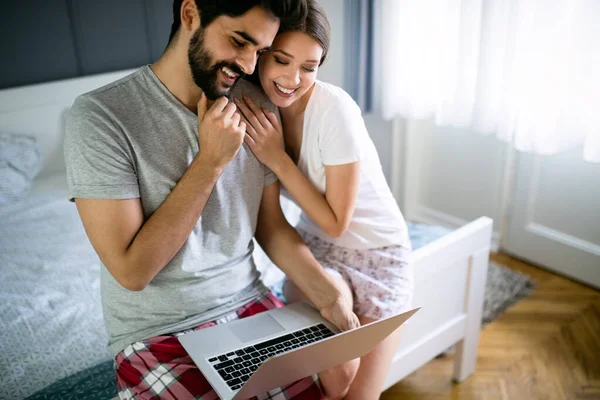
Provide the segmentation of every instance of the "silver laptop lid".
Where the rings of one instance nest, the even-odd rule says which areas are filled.
[[[415,313],[421,308],[417,308],[404,313],[368,324],[352,330],[340,333],[297,349],[270,358],[265,361],[235,395],[234,400],[241,400],[265,393],[271,389],[280,387],[305,377],[313,375],[356,358],[362,357],[398,328]]]

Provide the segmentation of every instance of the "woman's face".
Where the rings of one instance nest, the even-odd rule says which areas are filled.
[[[272,103],[281,108],[287,107],[302,97],[312,86],[316,78],[319,63],[322,56],[323,50],[319,43],[303,32],[287,32],[277,35],[270,50],[262,55],[259,61],[259,72],[261,84]]]

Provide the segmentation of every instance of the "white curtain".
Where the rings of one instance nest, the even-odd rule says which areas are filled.
[[[382,113],[388,119],[399,117],[420,119],[433,116],[436,124],[469,128],[482,133],[492,133],[502,140],[512,142],[518,150],[546,154],[553,154],[583,144],[583,158],[589,161],[600,162],[600,0],[380,0],[377,4],[381,7],[380,44],[382,84],[380,91]]]

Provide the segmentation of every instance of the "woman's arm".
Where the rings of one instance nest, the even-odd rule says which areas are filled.
[[[325,196],[304,176],[281,146],[282,140],[282,130],[277,118],[272,112],[260,109],[249,98],[246,102],[238,101],[236,103],[246,118],[247,122],[247,133],[245,141],[259,160],[274,172],[299,206],[311,219],[318,226],[328,235],[332,237],[339,237],[345,232],[349,225],[353,214],[360,181],[360,162],[331,166],[325,166],[326,178],[326,191]]]
[[[318,190],[300,171],[286,153],[286,158],[275,164],[272,169],[277,176],[299,206],[328,236],[339,237],[346,231],[351,221],[358,192],[360,173],[360,161],[347,164],[332,166],[325,166],[326,178],[326,192],[323,196]]]

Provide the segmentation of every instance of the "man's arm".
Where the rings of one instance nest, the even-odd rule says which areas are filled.
[[[145,221],[140,199],[107,200],[76,198],[75,201],[87,235],[103,263],[119,284],[130,290],[137,291],[144,289],[153,278],[160,272],[182,247],[198,220],[222,171],[239,150],[245,133],[245,124],[239,120],[239,115],[235,114],[235,106],[224,98],[218,99],[208,111],[206,97],[202,96],[198,104],[199,134],[200,151],[194,159],[183,176],[166,199],[147,221]]]
[[[352,307],[339,290],[332,279],[313,256],[311,252],[293,227],[287,221],[281,209],[280,202],[280,184],[276,182],[264,188],[258,219],[256,234],[256,239],[270,259],[293,281],[323,315],[341,329],[346,330],[360,326],[358,319],[352,311]]]
[[[223,169],[197,156],[168,197],[145,223],[140,199],[106,200],[76,198],[75,203],[90,241],[104,264],[119,284],[132,291],[142,290],[175,255],[184,244],[198,220]]]

